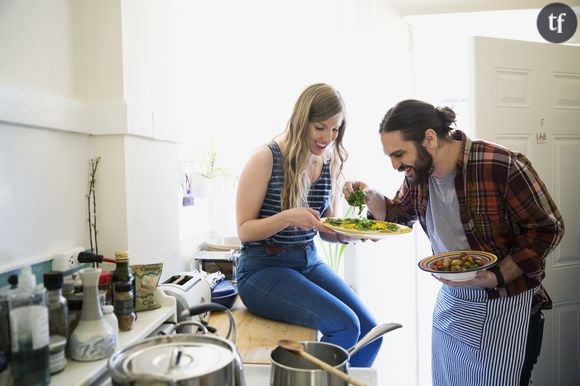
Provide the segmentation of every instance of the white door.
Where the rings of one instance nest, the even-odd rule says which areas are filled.
[[[533,373],[533,384],[541,386],[580,386],[580,131],[580,47],[474,37],[474,93],[473,120],[476,137],[489,140],[526,154],[547,186],[564,219],[565,235],[560,245],[547,259],[546,277],[544,283],[554,303],[553,309],[545,312],[546,318],[542,351]]]

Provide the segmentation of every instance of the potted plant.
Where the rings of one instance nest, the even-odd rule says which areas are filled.
[[[199,153],[199,160],[195,162],[196,166],[195,171],[190,177],[190,181],[188,181],[189,187],[194,196],[203,197],[209,197],[212,193],[212,191],[215,186],[216,181],[227,183],[231,182],[237,178],[232,170],[228,168],[219,165],[217,154],[213,141],[210,145],[209,149],[202,149]]]

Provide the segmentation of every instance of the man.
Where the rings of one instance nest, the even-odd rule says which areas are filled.
[[[433,385],[528,385],[533,367],[540,352],[543,329],[543,316],[541,310],[551,308],[551,301],[541,282],[545,275],[545,257],[560,243],[564,230],[562,218],[547,189],[526,157],[496,144],[468,138],[462,131],[450,129],[455,122],[455,114],[449,107],[438,107],[416,100],[404,100],[386,112],[379,131],[384,152],[390,158],[394,168],[406,174],[403,183],[393,200],[389,199],[360,181],[346,182],[343,189],[345,196],[358,189],[364,189],[369,217],[409,225],[418,220],[429,238],[434,253],[471,249],[492,252],[498,256],[499,263],[493,269],[480,271],[476,278],[461,283],[438,279],[442,284],[433,314],[432,337],[432,361]]]

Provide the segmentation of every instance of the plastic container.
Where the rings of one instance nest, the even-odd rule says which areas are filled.
[[[112,305],[104,305],[102,308],[104,316],[104,317],[111,326],[113,329],[115,334],[116,340],[116,342],[118,342],[119,332],[118,320],[114,312],[114,306]]]

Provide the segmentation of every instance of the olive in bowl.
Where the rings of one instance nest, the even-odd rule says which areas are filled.
[[[419,268],[424,271],[429,272],[440,278],[458,282],[470,280],[476,277],[478,271],[488,269],[494,266],[497,262],[497,255],[488,252],[472,250],[464,250],[462,251],[451,251],[430,256],[423,259],[418,263]]]

